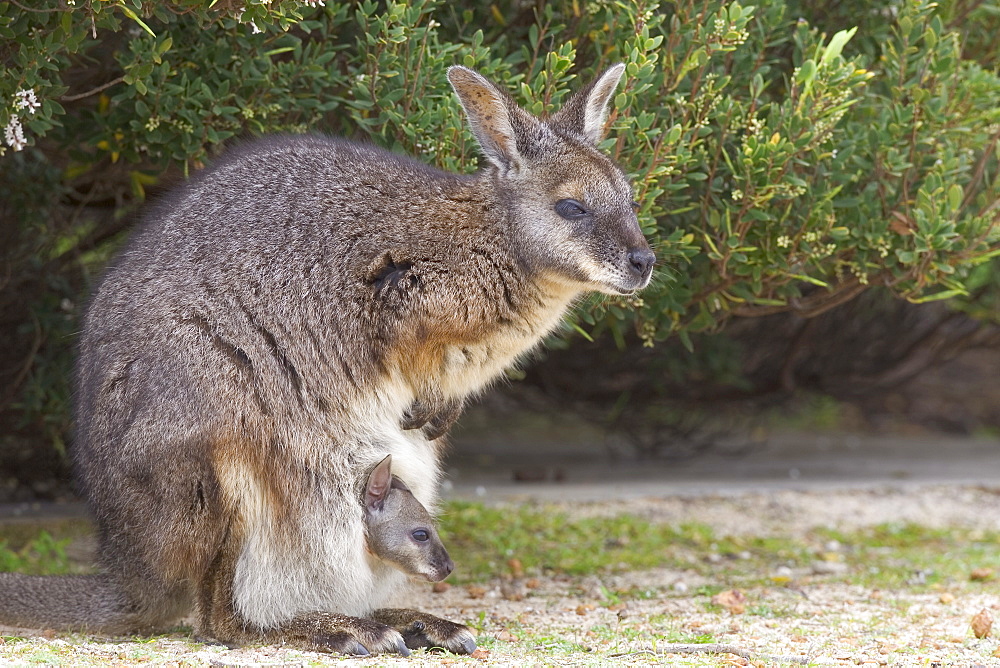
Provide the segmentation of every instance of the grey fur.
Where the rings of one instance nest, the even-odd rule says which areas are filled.
[[[75,466],[98,527],[102,576],[38,579],[7,575],[0,579],[0,623],[119,632],[161,626],[196,606],[200,633],[230,643],[277,641],[348,653],[406,650],[404,644],[435,643],[461,652],[476,647],[469,629],[422,613],[380,608],[406,579],[402,573],[366,551],[365,517],[357,496],[371,467],[389,452],[396,473],[423,507],[434,508],[439,472],[439,441],[469,395],[480,391],[553,329],[572,302],[585,292],[629,293],[647,285],[654,260],[631,208],[633,193],[625,174],[593,145],[603,133],[606,106],[625,68],[611,68],[545,122],[520,109],[504,91],[472,70],[454,66],[448,74],[489,164],[471,177],[447,173],[377,148],[322,136],[273,136],[237,147],[152,209],[97,291],[84,320],[77,375]]]

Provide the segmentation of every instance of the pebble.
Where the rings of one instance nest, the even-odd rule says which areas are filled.
[[[812,573],[816,575],[837,575],[845,573],[849,570],[847,565],[842,562],[834,561],[815,561],[811,566]]]

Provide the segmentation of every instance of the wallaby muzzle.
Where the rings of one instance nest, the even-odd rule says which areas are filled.
[[[629,251],[628,256],[630,267],[634,275],[642,281],[642,288],[647,285],[651,277],[653,267],[655,263],[655,254],[647,247],[645,248],[640,248]]]

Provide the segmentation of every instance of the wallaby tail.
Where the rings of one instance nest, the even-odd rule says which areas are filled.
[[[33,629],[84,630],[113,634],[135,629],[136,613],[128,611],[122,603],[121,594],[112,579],[105,575],[58,576],[35,576],[13,573],[0,573],[0,624]]]

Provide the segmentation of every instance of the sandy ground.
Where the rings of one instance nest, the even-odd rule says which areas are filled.
[[[454,657],[420,651],[405,659],[392,656],[350,659],[275,647],[233,649],[195,643],[184,633],[130,642],[69,635],[7,637],[0,645],[0,665],[139,665],[435,665],[468,662],[490,665],[689,665],[693,666],[784,665],[1000,666],[997,631],[979,640],[970,629],[975,615],[1000,616],[1000,584],[993,580],[980,587],[878,591],[847,583],[839,566],[810,565],[791,568],[779,561],[767,564],[766,577],[738,589],[743,600],[731,605],[709,605],[711,595],[700,588],[718,584],[692,570],[655,569],[586,577],[499,578],[479,586],[434,591],[422,584],[400,603],[477,627],[481,648],[474,657]],[[779,442],[743,457],[712,457],[665,466],[603,464],[592,459],[509,460],[532,467],[543,483],[514,483],[503,452],[492,461],[473,461],[457,453],[445,497],[477,499],[492,504],[531,503],[579,517],[629,514],[672,525],[692,522],[711,526],[717,536],[803,536],[816,528],[853,529],[892,522],[913,523],[928,527],[1000,530],[1000,449],[994,441],[930,442],[909,450],[894,441],[865,444],[846,437],[799,447]],[[699,638],[712,640],[713,654],[669,643]],[[615,591],[641,591],[644,595],[616,601]]]
[[[387,656],[347,659],[277,647],[232,649],[194,643],[182,634],[130,643],[63,634],[5,641],[0,647],[0,663],[16,666],[42,662],[63,665],[207,665],[230,666],[339,664],[362,665],[402,664],[439,665],[458,661],[497,665],[543,664],[548,665],[908,665],[1000,666],[996,637],[977,639],[970,631],[970,619],[981,610],[1000,616],[1000,586],[991,585],[955,596],[945,591],[918,594],[873,591],[854,585],[828,582],[815,567],[794,571],[776,562],[769,567],[780,576],[772,587],[757,585],[739,590],[753,615],[706,605],[710,597],[698,589],[713,583],[692,571],[657,569],[586,578],[542,577],[515,581],[499,578],[482,586],[452,587],[433,593],[429,585],[419,585],[401,604],[479,626],[482,649],[472,659],[417,652],[407,659]],[[1000,487],[890,484],[862,489],[810,491],[791,490],[709,495],[681,495],[548,504],[544,507],[578,516],[630,514],[665,523],[699,522],[713,527],[718,535],[801,536],[816,527],[851,529],[894,521],[915,522],[925,526],[1000,529]],[[669,638],[710,637],[718,649],[742,653],[673,653]],[[610,591],[646,591],[644,596],[617,603],[607,597]]]

